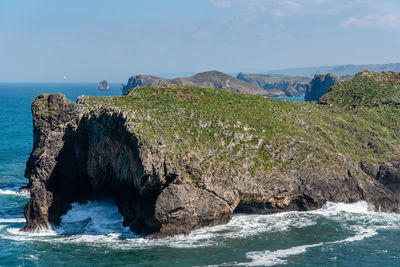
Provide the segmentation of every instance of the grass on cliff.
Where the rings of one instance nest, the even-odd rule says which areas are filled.
[[[371,98],[381,93],[382,87],[365,75],[361,79],[342,82],[324,99],[332,105],[319,105],[315,103],[297,103],[217,89],[188,86],[163,86],[139,87],[120,97],[89,97],[86,103],[88,108],[93,108],[101,104],[118,108],[125,113],[133,125],[132,130],[139,138],[143,146],[148,145],[156,145],[162,139],[172,155],[183,163],[189,161],[196,161],[203,170],[211,169],[221,171],[214,176],[223,176],[223,172],[228,170],[232,172],[231,166],[238,166],[231,175],[243,175],[250,174],[260,177],[277,170],[286,171],[297,168],[306,162],[310,166],[316,167],[328,164],[333,168],[340,168],[338,158],[343,157],[350,158],[355,161],[365,161],[373,163],[383,162],[391,158],[400,145],[399,131],[400,123],[399,109],[389,105],[379,105],[380,100]],[[361,99],[375,104],[361,109],[347,108],[354,97],[354,92],[362,95]],[[383,93],[391,96],[400,92],[398,87],[390,87],[392,91]],[[218,168],[210,168],[215,164],[219,164]],[[358,91],[361,86],[365,92]]]

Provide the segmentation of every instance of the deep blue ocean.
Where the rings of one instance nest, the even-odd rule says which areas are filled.
[[[351,204],[335,203],[327,203],[322,209],[308,212],[294,212],[266,215],[257,215],[235,214],[233,220],[226,225],[197,230],[186,236],[178,236],[161,240],[148,240],[133,234],[126,228],[122,227],[122,219],[112,200],[99,200],[80,205],[74,204],[71,210],[62,217],[62,224],[58,227],[41,233],[26,233],[18,231],[24,224],[23,209],[29,199],[29,194],[19,194],[16,190],[28,182],[23,176],[25,165],[32,148],[32,121],[30,111],[30,104],[38,92],[61,92],[73,101],[80,95],[121,95],[119,85],[111,84],[111,91],[99,91],[96,84],[0,84],[0,266],[206,266],[269,266],[273,265],[300,266],[400,266],[400,216],[395,214],[379,213],[374,212],[368,203],[360,202]]]

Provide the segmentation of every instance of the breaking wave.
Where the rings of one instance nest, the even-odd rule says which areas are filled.
[[[24,191],[20,192],[17,190],[21,187],[12,187],[10,188],[6,188],[0,189],[0,195],[11,195],[25,197],[30,197],[30,193],[28,191]]]
[[[183,248],[218,247],[229,246],[233,242],[256,239],[267,242],[296,231],[313,233],[316,237],[310,241],[306,239],[301,243],[290,246],[290,242],[284,246],[271,248],[264,246],[259,249],[243,251],[243,259],[239,262],[222,262],[218,265],[242,265],[251,266],[285,264],[293,256],[306,253],[311,250],[334,245],[361,241],[379,234],[379,229],[400,228],[400,216],[395,214],[374,212],[372,206],[365,202],[358,202],[350,204],[328,202],[323,208],[314,211],[302,212],[290,212],[266,215],[235,214],[230,222],[225,225],[204,228],[194,231],[188,235],[182,235],[160,240],[149,240],[134,234],[127,228],[122,226],[123,219],[112,200],[99,200],[81,204],[74,203],[71,210],[61,218],[60,226],[51,230],[34,233],[19,232],[23,218],[11,219],[0,219],[0,233],[2,238],[20,241],[85,244],[90,246],[124,250],[152,248],[157,247]],[[322,226],[328,228],[319,230]],[[323,235],[326,231],[327,237]]]

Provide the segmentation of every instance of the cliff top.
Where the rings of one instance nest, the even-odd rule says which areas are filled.
[[[161,140],[176,156],[188,161],[188,156],[197,159],[213,158],[213,162],[222,162],[229,164],[239,161],[253,163],[245,169],[252,172],[262,171],[266,172],[286,167],[291,161],[290,168],[295,168],[307,161],[319,165],[323,160],[334,163],[339,154],[357,161],[378,162],[393,158],[395,153],[400,147],[400,116],[397,116],[398,109],[394,106],[373,106],[364,110],[343,110],[342,105],[349,102],[349,95],[354,94],[342,92],[346,88],[350,88],[359,94],[365,103],[374,103],[378,101],[375,97],[379,90],[379,100],[386,100],[389,95],[399,95],[400,88],[392,84],[394,80],[383,78],[395,76],[391,74],[360,74],[352,80],[344,82],[326,95],[325,101],[334,105],[330,108],[313,103],[297,103],[272,99],[224,90],[191,86],[171,86],[163,85],[137,88],[120,97],[85,97],[86,106],[96,109],[100,106],[115,108],[123,112],[132,125],[132,129],[144,144],[156,144]],[[384,92],[376,86],[376,76],[379,83],[384,82],[392,91]],[[360,79],[365,79],[371,83],[361,83]],[[359,84],[360,90],[351,86]],[[339,97],[339,92],[344,95]]]
[[[340,82],[333,86],[330,92],[320,99],[320,104],[328,104],[336,106],[351,108],[360,107],[376,107],[384,105],[394,105],[400,106],[400,73],[386,72],[378,73],[370,71],[364,71],[359,73],[352,79]]]

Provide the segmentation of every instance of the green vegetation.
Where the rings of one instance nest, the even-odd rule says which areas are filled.
[[[85,101],[87,107],[94,110],[100,106],[113,107],[122,111],[132,126],[131,130],[139,139],[142,146],[165,144],[167,150],[171,152],[170,156],[182,163],[182,169],[187,161],[198,161],[202,170],[207,170],[207,166],[218,164],[220,168],[208,168],[223,172],[228,170],[232,172],[228,165],[243,166],[238,172],[250,172],[253,177],[262,177],[274,171],[287,171],[306,166],[329,166],[333,169],[339,168],[341,158],[372,163],[385,162],[397,155],[400,147],[400,109],[386,102],[399,102],[400,89],[392,74],[377,74],[365,75],[359,74],[352,80],[338,83],[321,101],[327,105],[312,103],[297,103],[216,89],[187,86],[162,86],[138,87],[122,97],[87,97]],[[216,177],[223,175],[216,173]]]
[[[368,108],[381,106],[386,104],[393,105],[400,104],[400,74],[392,72],[386,73],[377,73],[370,71],[365,71],[358,74],[352,79],[335,85],[330,92],[321,98],[320,102],[326,104],[332,104],[336,106],[352,108],[359,107],[364,107]]]

